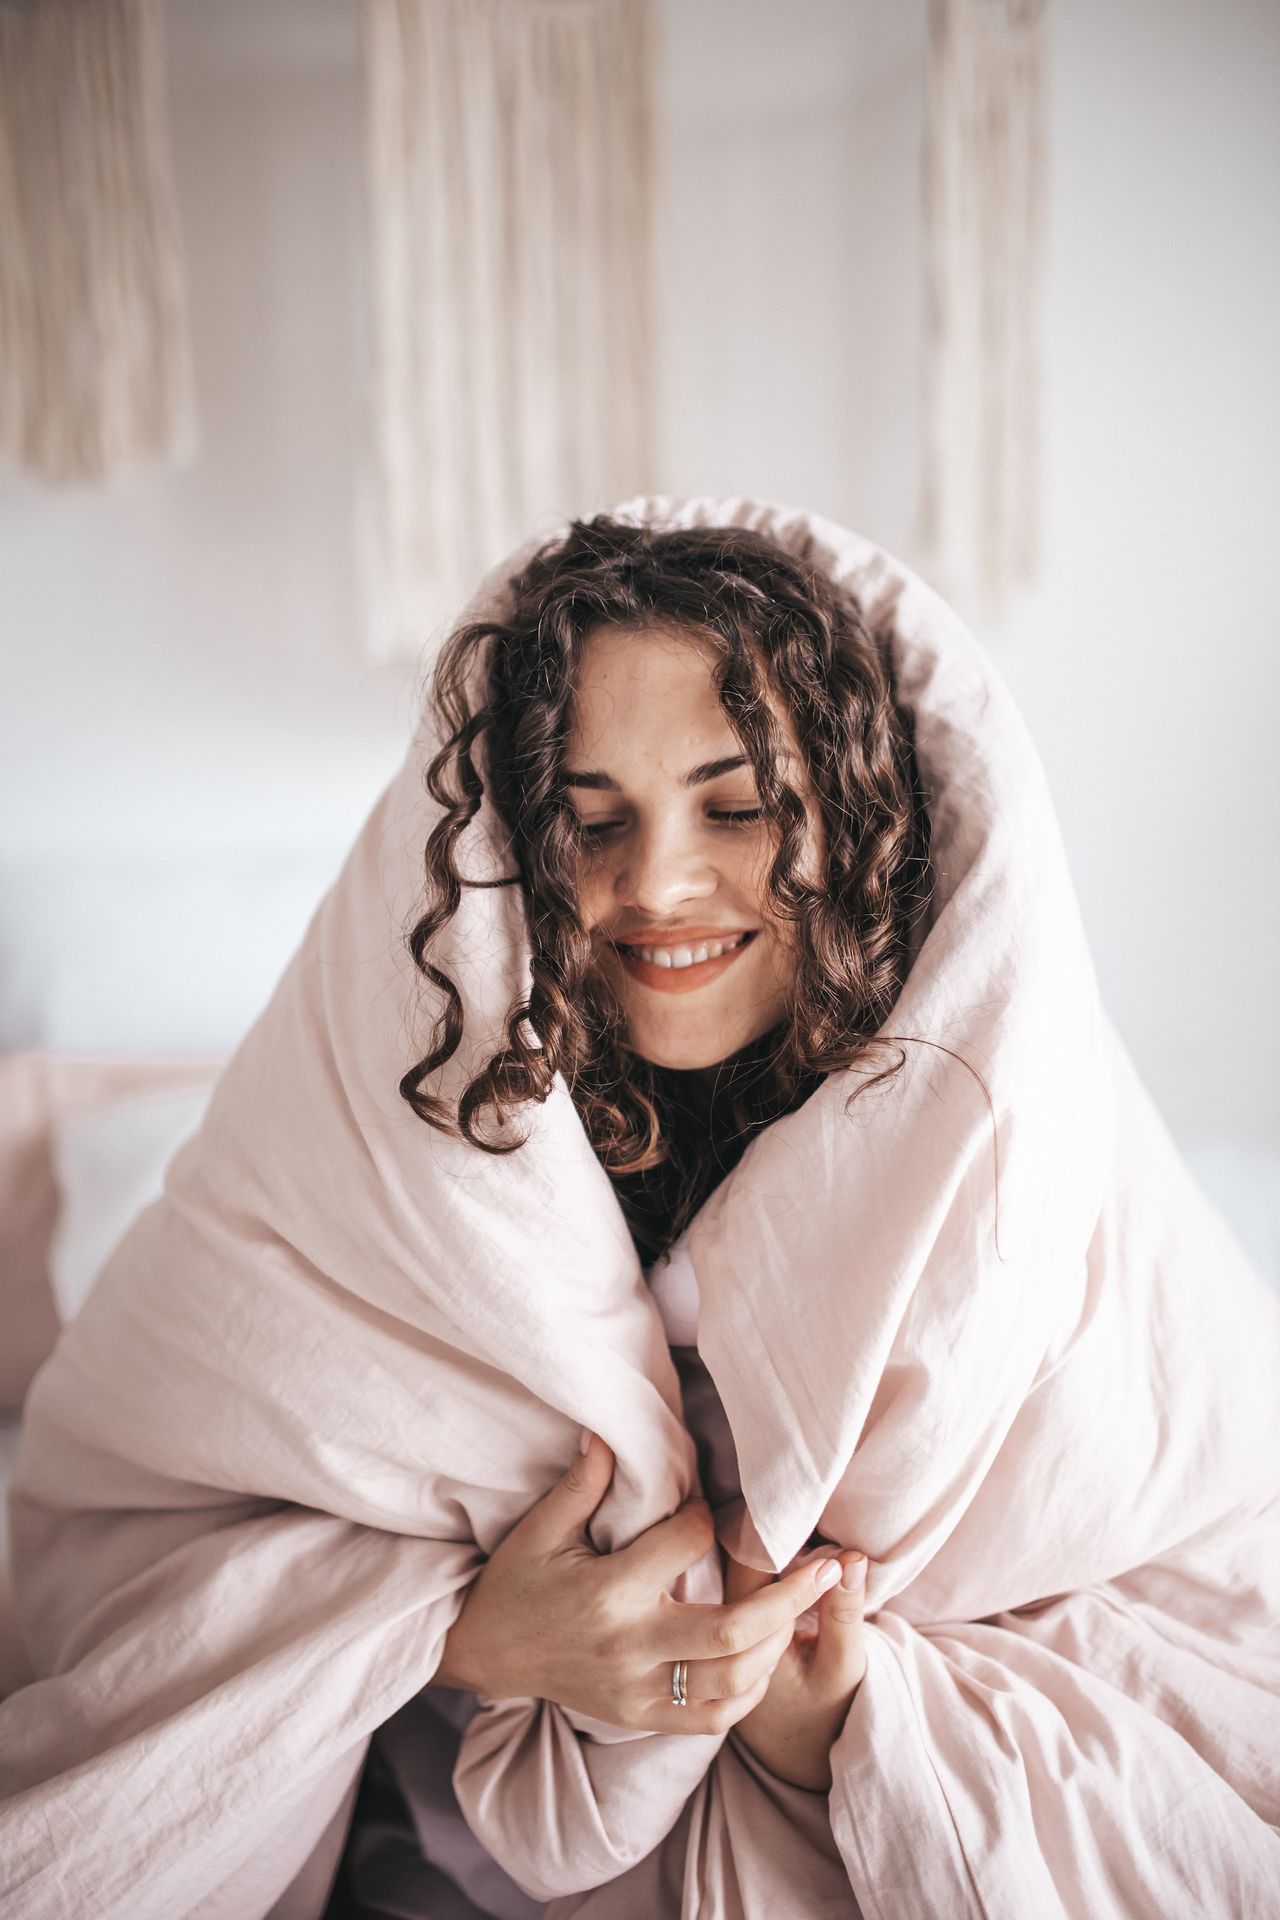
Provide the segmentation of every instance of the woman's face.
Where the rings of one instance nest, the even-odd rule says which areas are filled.
[[[580,885],[581,914],[595,946],[596,961],[623,1007],[631,1047],[655,1065],[687,1070],[714,1067],[782,1020],[798,966],[794,928],[769,916],[765,887],[774,849],[749,762],[720,705],[711,674],[717,655],[700,636],[667,628],[603,627],[589,635],[581,662],[566,760],[566,784],[587,842]],[[780,706],[774,707],[792,755],[781,770],[808,807],[810,823],[805,871],[814,878],[820,870],[822,832],[794,730]]]

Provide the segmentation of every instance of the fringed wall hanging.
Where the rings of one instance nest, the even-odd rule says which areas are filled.
[[[378,659],[413,658],[473,590],[475,579],[543,518],[588,511],[654,483],[653,140],[653,0],[365,0],[374,380],[372,489],[366,504],[370,652]]]
[[[935,587],[968,611],[999,618],[1016,588],[1030,584],[1038,561],[1041,517],[1041,319],[1046,190],[1043,69],[1047,0],[930,0],[924,185],[925,281],[922,483],[920,506],[920,563]]]
[[[195,449],[196,423],[184,287],[169,153],[161,17],[153,0],[0,0],[0,458],[52,483],[96,482],[131,466],[181,457]]]

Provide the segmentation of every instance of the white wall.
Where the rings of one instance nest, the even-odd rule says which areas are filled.
[[[358,10],[353,0],[276,0],[262,9],[249,0],[179,0],[167,6],[174,155],[186,251],[204,445],[197,463],[181,473],[150,472],[117,480],[108,491],[56,494],[6,479],[0,498],[0,619],[18,657],[0,739],[4,851],[80,846],[162,848],[335,844],[350,835],[405,736],[409,716],[398,698],[406,675],[372,670],[359,659],[350,518],[361,401],[361,160],[357,80]]]
[[[1264,0],[1217,5],[1132,3],[1124,8],[1058,8],[1053,139],[1058,155],[1049,351],[1052,370],[1049,562],[1041,590],[1001,656],[1050,768],[1105,990],[1137,1060],[1177,1129],[1248,1134],[1280,1145],[1280,1021],[1274,989],[1280,956],[1280,352],[1280,9]]]
[[[1014,687],[1048,764],[1107,999],[1164,1111],[1183,1138],[1229,1135],[1280,1149],[1280,1020],[1272,991],[1280,944],[1276,875],[1280,456],[1280,257],[1274,212],[1280,200],[1280,11],[1265,0],[1058,1],[1052,39],[1048,543],[1043,583],[1006,631],[984,636]],[[11,476],[0,482],[0,620],[7,654],[0,731],[0,859],[38,881],[73,857],[238,860],[251,848],[334,863],[402,750],[413,711],[414,670],[371,668],[359,656],[354,532],[364,343],[358,0],[169,0],[172,108],[206,444],[188,472],[137,476],[98,494],[49,495]],[[917,469],[921,95],[925,1],[669,0],[664,12],[666,487],[761,493],[822,509],[911,558]]]

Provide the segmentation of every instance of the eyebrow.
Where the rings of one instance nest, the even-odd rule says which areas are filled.
[[[740,754],[704,763],[695,767],[682,777],[682,785],[690,788],[712,781],[724,775],[749,765],[748,756]],[[619,783],[606,773],[598,770],[566,771],[563,777],[565,786],[600,791],[621,791]],[[788,754],[786,760],[794,757]]]

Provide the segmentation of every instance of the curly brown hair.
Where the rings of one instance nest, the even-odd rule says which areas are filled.
[[[449,638],[436,665],[431,695],[444,743],[428,767],[425,784],[442,811],[424,850],[429,905],[408,936],[415,967],[444,997],[429,1052],[402,1077],[399,1092],[425,1122],[495,1154],[524,1144],[507,1133],[513,1109],[546,1099],[561,1074],[642,1251],[655,1256],[680,1232],[756,1131],[802,1102],[827,1073],[866,1062],[889,1041],[876,1037],[903,986],[931,889],[928,815],[914,751],[912,714],[898,701],[888,638],[869,631],[853,598],[824,574],[758,532],[736,527],[653,528],[596,515],[539,550],[511,581],[502,617],[466,623]],[[694,1096],[694,1077],[655,1067],[629,1048],[621,1010],[597,968],[576,900],[584,843],[561,777],[578,665],[591,630],[604,625],[685,629],[712,645],[719,702],[753,769],[775,846],[767,885],[771,912],[797,929],[797,978],[784,1022],[720,1069],[710,1097]],[[455,982],[431,960],[432,943],[472,884],[521,886],[532,952],[532,988],[509,1013],[504,1043],[469,1082],[454,1109],[424,1086],[460,1047],[464,1013]],[[802,745],[827,847],[821,883],[803,877],[806,804],[779,772],[783,744],[773,701],[785,706]],[[514,872],[485,884],[461,877],[454,853],[487,794],[508,834]],[[858,1085],[851,1098],[900,1071],[906,1056],[897,1057]],[[483,1131],[489,1114],[503,1138]]]

